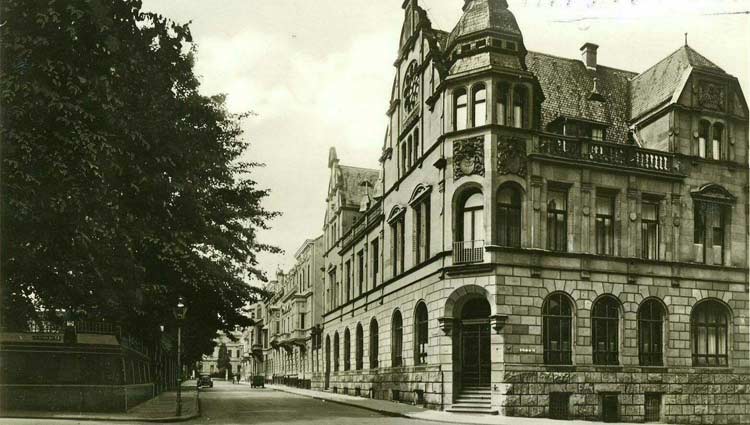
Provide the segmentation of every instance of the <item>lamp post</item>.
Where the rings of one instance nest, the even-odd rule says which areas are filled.
[[[178,297],[178,302],[173,311],[173,313],[177,321],[177,367],[178,371],[177,382],[177,402],[176,415],[177,417],[181,416],[182,407],[181,392],[182,377],[181,372],[182,365],[181,364],[181,326],[182,322],[185,318],[187,312],[187,308],[183,302],[182,297]]]

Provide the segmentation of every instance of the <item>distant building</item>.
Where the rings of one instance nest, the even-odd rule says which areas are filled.
[[[239,341],[232,341],[228,336],[221,334],[215,339],[216,345],[213,352],[209,355],[203,355],[199,366],[199,371],[201,375],[208,375],[231,378],[233,375],[242,373],[242,360],[245,354],[245,348],[240,340],[242,333],[237,331],[234,335]],[[218,363],[219,355],[219,351],[222,344],[226,345],[230,361],[230,367],[225,374],[220,375],[220,371]]]

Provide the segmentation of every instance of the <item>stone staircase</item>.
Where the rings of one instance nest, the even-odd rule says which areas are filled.
[[[491,389],[490,385],[474,385],[470,386],[464,386],[455,401],[446,411],[456,413],[487,414],[497,415],[498,411],[491,408]]]

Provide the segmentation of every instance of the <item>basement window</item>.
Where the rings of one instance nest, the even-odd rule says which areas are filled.
[[[550,404],[549,409],[549,417],[552,419],[569,419],[569,409],[570,393],[554,392],[549,395]]]
[[[601,399],[601,417],[602,421],[607,422],[619,422],[619,402],[617,393],[603,393],[600,395]]]
[[[659,422],[661,419],[661,411],[662,397],[660,393],[645,393],[645,413],[644,422]]]

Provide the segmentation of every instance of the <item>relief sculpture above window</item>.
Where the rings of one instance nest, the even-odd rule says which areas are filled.
[[[523,139],[513,138],[505,138],[498,141],[497,161],[498,170],[500,174],[514,174],[524,178],[527,173],[526,148],[526,144]]]
[[[477,174],[483,176],[485,172],[484,161],[484,156],[483,137],[476,137],[474,138],[454,141],[453,146],[453,161],[454,181],[462,177]]]

